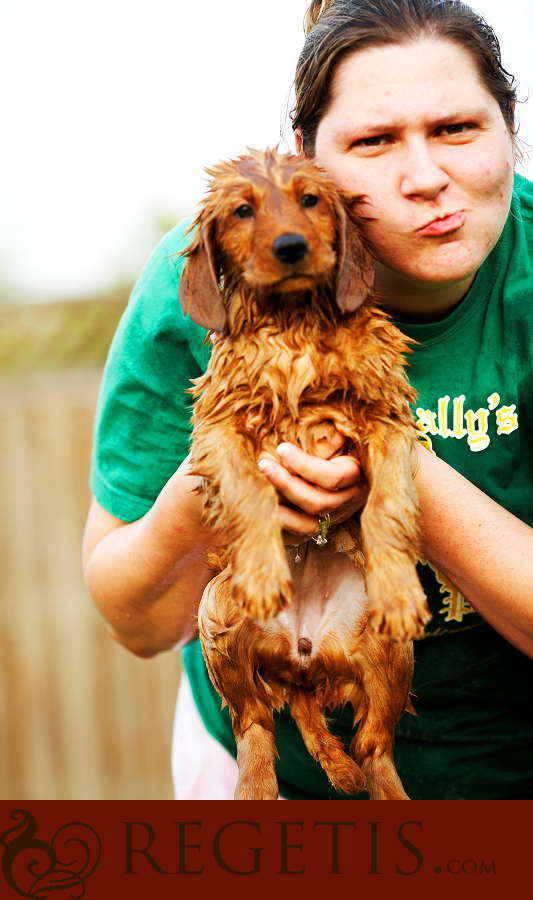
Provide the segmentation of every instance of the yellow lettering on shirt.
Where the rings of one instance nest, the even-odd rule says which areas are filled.
[[[513,405],[509,407],[503,406],[498,409],[496,413],[496,421],[498,426],[497,430],[497,434],[509,434],[518,429],[518,418],[515,411],[517,406]]]
[[[452,400],[448,394],[437,399],[437,411],[422,407],[416,409],[417,419],[415,424],[431,445],[431,436],[460,439],[467,438],[467,442],[472,452],[484,451],[490,444],[489,426],[491,413],[495,415],[496,432],[497,436],[508,435],[518,429],[519,423],[515,405],[500,405],[500,394],[495,392],[487,397],[488,408],[481,407],[475,411],[471,409],[465,409],[466,396],[462,394]]]
[[[475,413],[471,410],[467,410],[465,414],[468,436],[467,441],[472,451],[477,452],[487,448],[490,442],[490,438],[487,433],[488,427],[488,419],[489,411],[483,408],[479,408]]]
[[[446,439],[450,434],[447,424],[448,408],[450,398],[448,395],[438,400],[438,410],[439,434]]]
[[[452,436],[459,439],[463,437],[467,434],[467,430],[464,427],[464,409],[465,395],[460,395],[462,396],[453,399],[453,429],[451,433]]]
[[[419,408],[417,408],[416,412],[419,417],[416,424],[423,433],[435,435],[439,434],[439,430],[436,421],[436,414],[430,410]]]

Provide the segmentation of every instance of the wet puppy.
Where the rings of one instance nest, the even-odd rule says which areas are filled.
[[[417,504],[409,458],[416,435],[408,404],[415,398],[403,371],[407,341],[372,299],[373,262],[346,199],[308,160],[258,150],[209,170],[213,180],[194,225],[180,287],[180,304],[196,323],[214,331],[212,357],[206,374],[196,381],[192,459],[193,470],[204,479],[206,521],[227,536],[228,550],[218,564],[224,569],[208,585],[199,608],[200,638],[210,677],[231,712],[240,769],[235,799],[276,799],[274,710],[288,704],[309,752],[321,763],[335,789],[352,794],[366,786],[372,799],[406,799],[392,756],[395,725],[409,702],[413,660],[411,639],[420,633],[430,614],[416,574]],[[326,520],[315,537],[294,549],[283,545],[277,494],[256,463],[264,451],[276,456],[280,442],[290,441],[315,454],[336,429],[347,439],[340,453],[358,456],[370,489],[362,515],[328,529]],[[357,731],[348,754],[326,725],[326,710],[352,703]]]

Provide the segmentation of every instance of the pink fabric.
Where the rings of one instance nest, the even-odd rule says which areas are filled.
[[[196,707],[186,673],[182,671],[175,716],[172,745],[172,768],[175,796],[176,800],[233,800],[238,776],[238,767],[235,759],[224,747],[209,734]]]

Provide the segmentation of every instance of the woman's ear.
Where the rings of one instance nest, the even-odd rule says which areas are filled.
[[[298,155],[303,155],[303,138],[302,133],[300,127],[297,127],[294,132],[295,140],[296,151]]]

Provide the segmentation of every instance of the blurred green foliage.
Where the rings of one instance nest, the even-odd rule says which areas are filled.
[[[0,305],[0,374],[7,375],[62,369],[97,367],[103,365],[114,333],[127,303],[131,286],[121,286],[104,295],[93,298],[42,304],[29,304],[25,305],[5,304]]]

